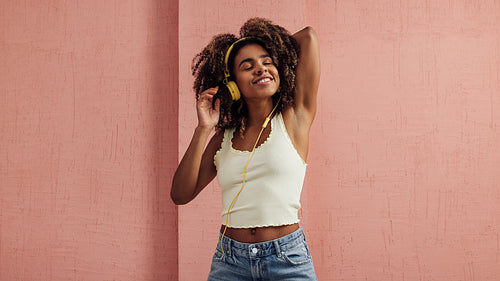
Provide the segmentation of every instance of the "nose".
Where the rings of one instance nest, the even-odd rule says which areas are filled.
[[[259,64],[255,67],[256,71],[257,74],[260,75],[263,73],[267,72],[268,70],[266,66],[267,65],[265,65],[261,63]]]

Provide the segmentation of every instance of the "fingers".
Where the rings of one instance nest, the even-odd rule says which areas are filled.
[[[212,92],[212,96],[216,94],[218,90],[219,87],[218,86],[213,88],[207,89],[210,90]]]
[[[214,110],[219,113],[220,106],[220,102],[219,98],[214,99],[214,97],[218,91],[218,87],[213,87],[215,88],[210,88],[202,92],[198,98],[197,102],[197,106],[199,109],[210,110]],[[217,107],[216,103],[218,103]]]
[[[210,88],[201,93],[199,99],[207,100],[211,100],[216,93],[217,93],[218,89],[218,87],[213,87],[215,88]]]
[[[220,103],[220,99],[216,98],[214,102],[214,95],[218,92],[218,87],[213,87],[215,88],[210,88],[204,91],[198,96],[197,105],[197,112],[198,116],[199,126],[208,127],[212,128],[217,125],[219,117]]]

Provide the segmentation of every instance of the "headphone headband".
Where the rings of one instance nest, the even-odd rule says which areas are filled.
[[[229,57],[234,47],[234,46],[243,41],[249,40],[252,39],[256,39],[256,37],[244,37],[235,41],[228,49],[226,53],[224,61],[225,63],[225,67],[224,74],[227,82],[227,77],[228,79],[230,75],[228,63]]]

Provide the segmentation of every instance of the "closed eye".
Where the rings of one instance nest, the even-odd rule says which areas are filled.
[[[255,63],[255,60],[251,58],[246,58],[239,63],[238,67],[243,70],[251,70],[253,67]],[[274,65],[272,58],[267,54],[264,54],[259,57],[261,60],[263,65]]]
[[[261,56],[263,64],[265,65],[269,65],[273,64],[273,62],[269,55],[266,55],[262,57]]]

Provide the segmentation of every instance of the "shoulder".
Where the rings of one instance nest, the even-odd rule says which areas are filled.
[[[203,153],[201,166],[200,169],[206,168],[215,170],[215,165],[214,160],[217,153],[220,149],[221,149],[224,136],[224,130],[216,130],[215,134],[212,136]]]
[[[207,149],[210,147],[216,148],[215,149],[215,151],[219,149],[220,149],[221,146],[224,139],[225,132],[229,129],[216,129],[214,134],[208,144]]]

